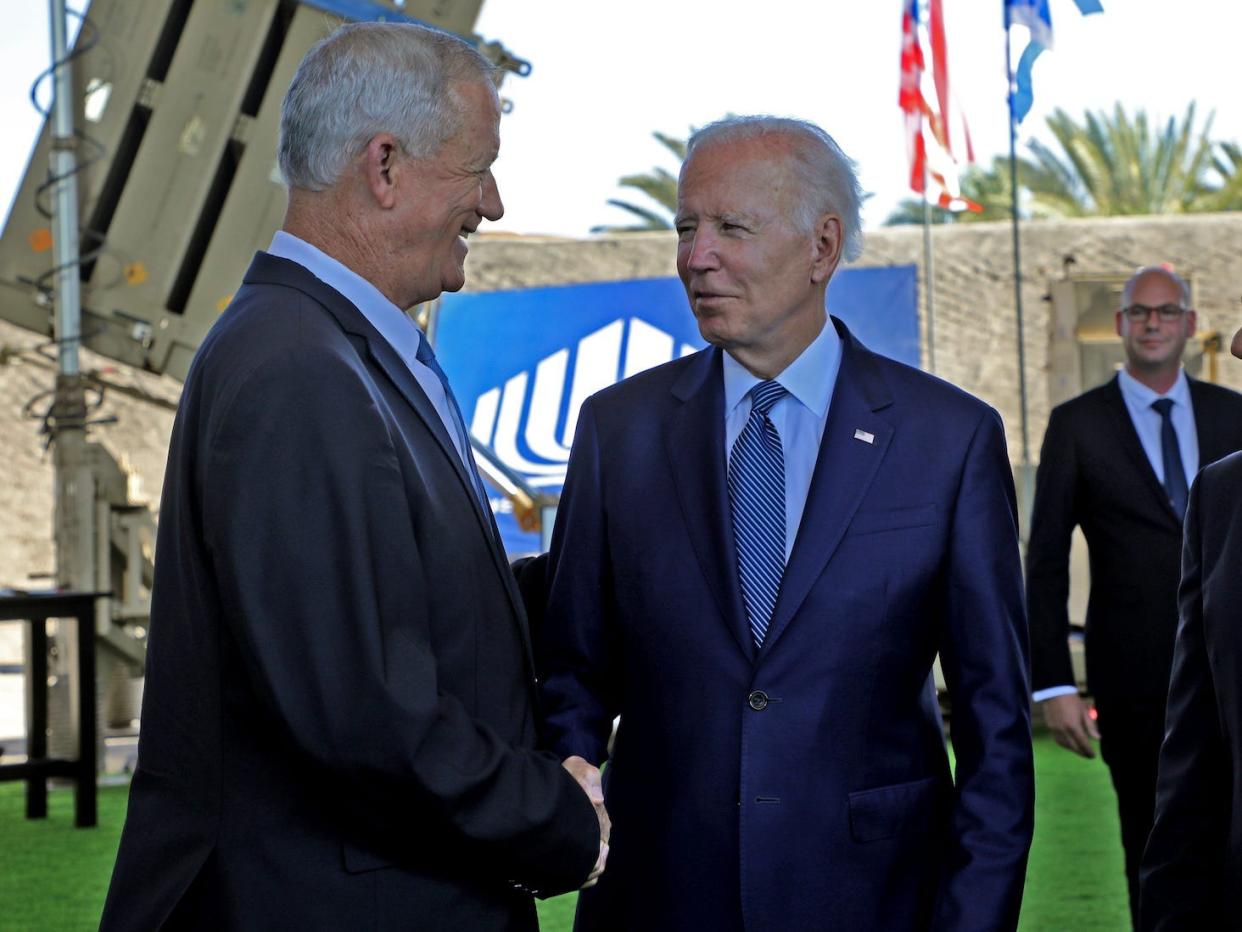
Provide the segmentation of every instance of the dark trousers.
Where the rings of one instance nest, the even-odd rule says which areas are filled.
[[[1145,845],[1152,828],[1159,754],[1164,728],[1164,702],[1123,703],[1113,707],[1097,701],[1098,723],[1101,734],[1101,754],[1109,769],[1117,797],[1132,922],[1136,928],[1139,902],[1139,870]]]

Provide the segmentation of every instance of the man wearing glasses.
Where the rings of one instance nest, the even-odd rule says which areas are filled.
[[[1038,468],[1027,560],[1027,585],[1032,647],[1032,686],[1056,742],[1085,757],[1094,757],[1093,740],[1098,739],[1117,794],[1132,916],[1138,905],[1138,869],[1153,817],[1157,768],[1176,627],[1182,525],[1190,486],[1200,467],[1242,447],[1242,394],[1189,378],[1180,365],[1184,348],[1197,323],[1186,282],[1170,268],[1156,266],[1139,269],[1125,284],[1116,320],[1127,362],[1113,380],[1055,408],[1050,416]],[[1081,527],[1088,544],[1091,584],[1085,624],[1088,687],[1096,705],[1093,711],[1081,700],[1074,682],[1068,646],[1069,557],[1073,527]]]

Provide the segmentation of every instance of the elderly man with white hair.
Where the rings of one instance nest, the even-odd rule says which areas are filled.
[[[269,250],[256,255],[231,304],[203,342],[186,382],[172,438],[161,511],[138,766],[102,928],[534,930],[533,893],[568,891],[598,876],[606,850],[601,812],[559,760],[535,749],[535,675],[527,623],[474,463],[461,414],[427,340],[403,310],[463,285],[467,235],[503,210],[491,167],[499,148],[499,106],[490,65],[461,39],[415,25],[359,24],[343,27],[308,51],[289,88],[282,114],[279,161],[290,191],[287,215]]]
[[[859,187],[851,161],[821,128],[796,120],[747,116],[709,125],[691,138],[679,186],[677,266],[707,348],[595,394],[581,409],[552,546],[544,649],[547,740],[562,757],[601,765],[612,830],[608,872],[579,898],[578,930],[813,932],[824,930],[1004,930],[1016,926],[1032,829],[1033,781],[1015,498],[1001,420],[993,409],[945,382],[867,350],[825,306],[827,286],[840,261],[860,253]],[[929,673],[939,652],[950,690],[956,771],[950,768]],[[616,715],[621,722],[610,754],[608,732]]]

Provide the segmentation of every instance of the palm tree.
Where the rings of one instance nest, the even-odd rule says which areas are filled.
[[[1224,142],[1219,144],[1219,155],[1213,155],[1213,169],[1221,180],[1219,187],[1209,193],[1202,201],[1203,209],[1216,211],[1235,210],[1242,210],[1242,147],[1233,142]]]
[[[955,212],[932,206],[929,214],[932,224],[1004,220],[1010,217],[1010,182],[1008,160],[999,156],[995,158],[987,169],[974,165],[967,166],[960,179],[961,194],[984,208],[982,212],[961,211]],[[923,220],[923,201],[918,198],[910,197],[902,200],[897,207],[884,221],[884,225],[922,224]]]
[[[1018,184],[1030,194],[1026,208],[1032,218],[1197,212],[1242,209],[1242,148],[1233,142],[1215,143],[1210,139],[1211,114],[1197,132],[1194,127],[1195,105],[1191,103],[1181,121],[1170,118],[1159,131],[1152,131],[1146,112],[1139,108],[1132,119],[1118,102],[1112,111],[1086,112],[1081,123],[1059,108],[1046,121],[1056,146],[1032,139],[1026,143],[1030,156],[1017,159]],[[933,207],[934,222],[963,222],[1009,218],[1010,212],[1009,161],[998,156],[987,169],[969,168],[962,177],[962,193],[985,207],[983,214],[950,214]],[[886,224],[922,222],[922,202],[907,198],[888,219]]]
[[[1198,133],[1194,129],[1195,105],[1192,101],[1180,123],[1171,117],[1160,132],[1153,131],[1144,110],[1139,109],[1132,120],[1119,102],[1111,113],[1087,111],[1081,124],[1059,107],[1046,121],[1060,152],[1034,138],[1026,144],[1033,158],[1020,160],[1020,182],[1031,191],[1032,202],[1056,216],[1122,215],[1190,212],[1204,209],[1206,201],[1215,190],[1208,176],[1213,164],[1213,144],[1209,136],[1213,118],[1210,114]]]
[[[630,225],[599,225],[592,228],[591,232],[631,232],[672,229],[677,197],[677,176],[662,167],[657,167],[649,172],[625,176],[618,181],[621,187],[632,188],[644,194],[654,202],[658,209],[617,199],[610,199],[606,202],[633,215],[641,222]],[[679,164],[685,159],[687,141],[658,132],[651,135],[676,157]]]

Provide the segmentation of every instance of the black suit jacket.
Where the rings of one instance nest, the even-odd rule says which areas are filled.
[[[1242,622],[1242,453],[1206,467],[1191,490],[1186,523],[1179,622],[1168,703],[1166,738],[1161,750],[1155,821],[1142,864],[1140,929],[1162,932],[1242,928]]]
[[[1080,525],[1088,542],[1091,585],[1086,620],[1086,654],[1089,689],[1100,703],[1115,704],[1133,701],[1162,703],[1166,692],[1176,627],[1181,525],[1145,454],[1115,379],[1053,409],[1048,425],[1039,462],[1027,560],[1027,586],[1032,645],[1033,690],[1074,683],[1067,641],[1068,629],[1069,555],[1073,528]],[[1242,394],[1191,378],[1189,382],[1202,465],[1242,448]]]
[[[598,826],[590,802],[555,759],[535,750],[534,674],[526,623],[510,569],[438,415],[399,356],[352,304],[295,263],[259,253],[231,305],[204,341],[185,384],[170,447],[161,511],[139,758],[125,827],[102,924],[104,929],[206,928],[535,929],[533,901],[520,887],[559,893],[583,882],[598,853]]]

